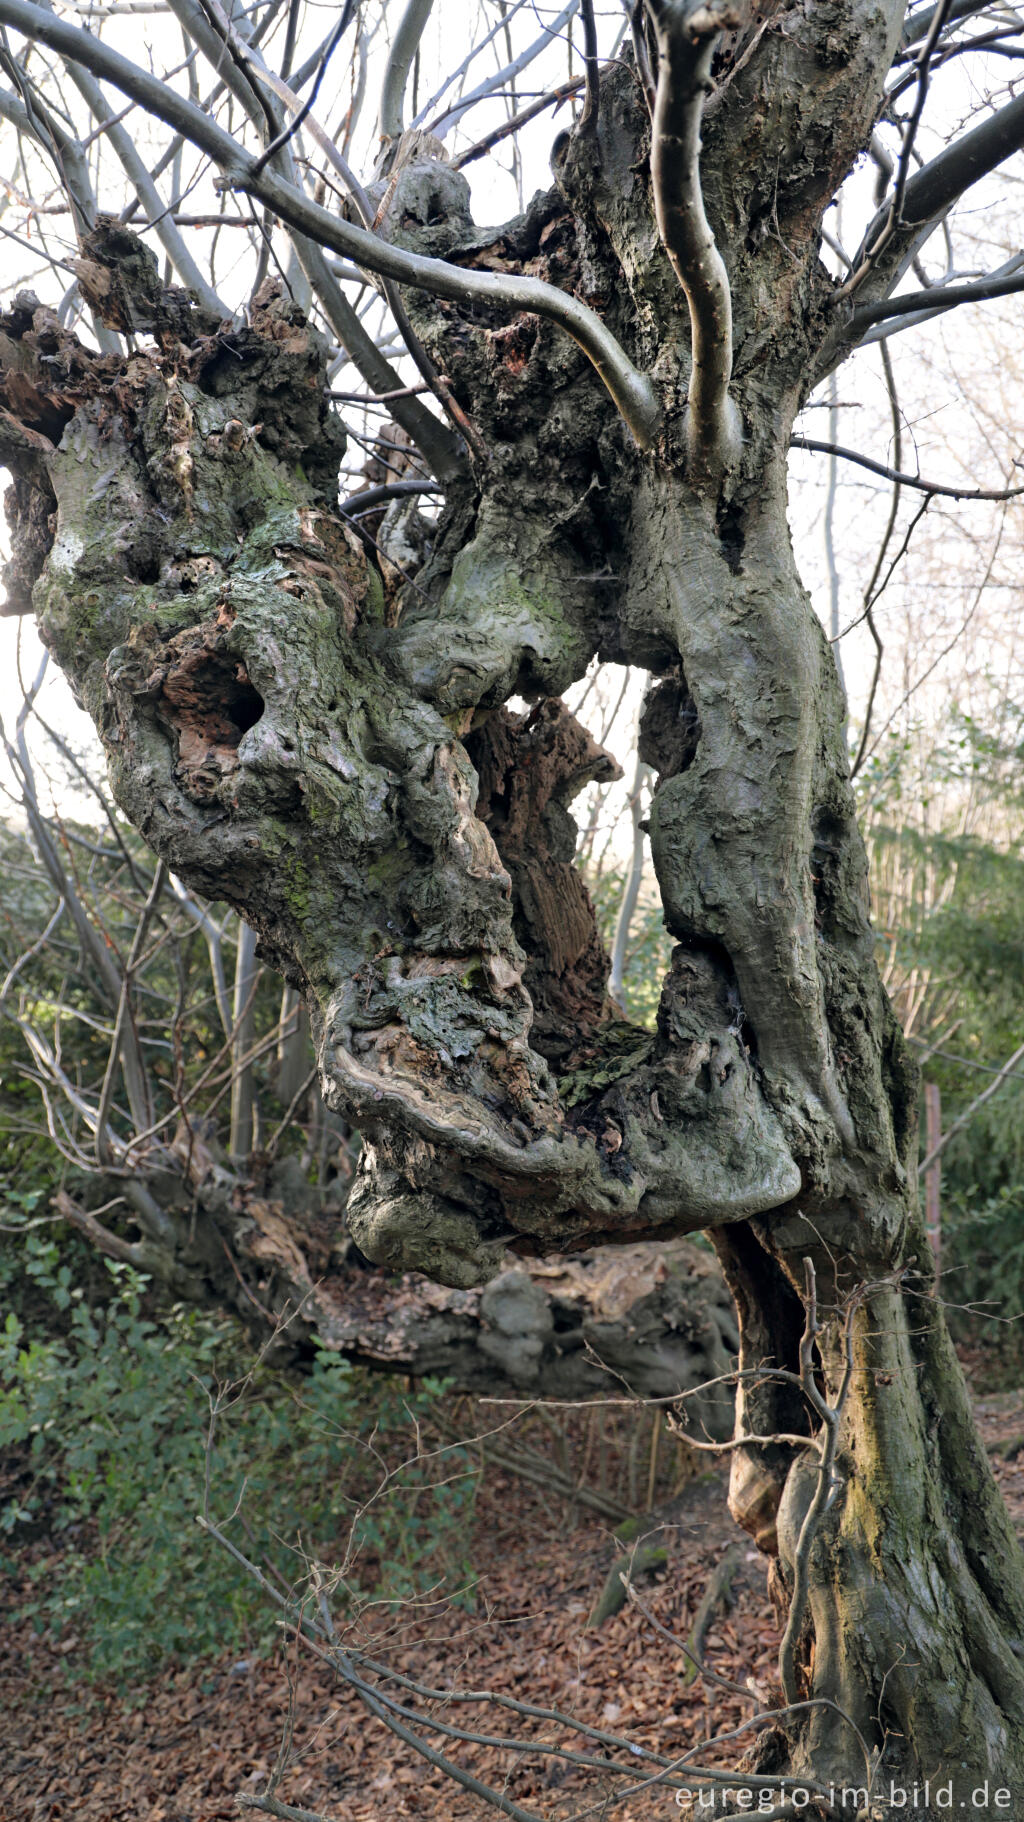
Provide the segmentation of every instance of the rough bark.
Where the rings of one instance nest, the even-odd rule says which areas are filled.
[[[260,1347],[301,1371],[322,1347],[375,1371],[445,1379],[459,1392],[552,1400],[607,1398],[671,1399],[684,1391],[693,1433],[723,1440],[732,1433],[735,1398],[728,1380],[739,1343],[732,1300],[713,1256],[684,1240],[603,1250],[503,1269],[482,1288],[454,1289],[367,1262],[350,1240],[345,1223],[344,1198],[312,1189],[293,1158],[268,1166],[257,1157],[241,1173],[197,1135],[183,1136],[163,1168],[136,1182],[162,1219],[137,1239],[126,1238],[92,1212],[88,1201],[58,1191],[55,1208],[101,1252],[139,1268],[181,1302],[236,1311]],[[91,1184],[91,1201],[101,1208],[122,1185],[97,1179]]]
[[[663,418],[653,450],[636,448],[582,353],[553,326],[523,315],[502,326],[465,303],[410,299],[416,323],[490,457],[451,491],[430,560],[404,590],[371,563],[335,511],[336,432],[323,398],[323,350],[296,312],[267,290],[246,328],[215,327],[150,290],[146,309],[158,352],[94,358],[26,303],[5,319],[3,454],[16,471],[17,586],[32,578],[42,630],[102,731],[117,799],[156,850],[198,890],[229,899],[309,1004],[325,1096],[368,1140],[348,1216],[363,1251],[461,1287],[479,1282],[513,1253],[712,1230],[737,1297],[744,1365],[793,1365],[799,1347],[804,1257],[819,1274],[821,1385],[834,1396],[843,1375],[842,1298],[862,1287],[838,1461],[843,1487],[815,1535],[797,1690],[817,1699],[763,1743],[762,1764],[860,1788],[866,1780],[857,1731],[878,1753],[878,1783],[952,1780],[957,1804],[987,1779],[1024,1808],[1024,1587],[1018,1550],[991,1480],[933,1290],[913,1185],[915,1078],[874,968],[863,852],[847,778],[841,693],[829,649],[795,570],[785,517],[789,430],[830,323],[816,240],[823,211],[867,135],[900,27],[899,9],[852,5],[769,11],[731,44],[706,113],[702,167],[707,213],[731,283],[741,449],[719,479],[688,467],[684,412],[689,365],[687,304],[656,234],[643,97],[626,68],[605,76],[597,130],[560,145],[554,189],[498,235],[474,230],[456,172],[415,162],[401,171],[387,221],[417,251],[535,273],[589,300],[659,387]],[[582,892],[568,881],[564,815],[574,782],[600,761],[554,701],[596,654],[655,673],[643,741],[660,774],[651,812],[651,846],[674,950],[654,1032],[624,1029],[602,1001],[600,956]],[[809,1451],[770,1443],[737,1456],[733,1503],[789,1584],[813,1485]],[[808,1410],[775,1382],[743,1382],[742,1433],[810,1431]],[[127,250],[101,233],[89,257],[105,273]],[[514,692],[534,705],[525,722],[501,714]]]

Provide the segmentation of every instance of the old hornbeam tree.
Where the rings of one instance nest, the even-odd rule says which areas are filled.
[[[262,59],[251,16],[171,0],[175,15],[250,123],[232,136],[184,91],[31,0],[0,0],[9,120],[53,155],[71,192],[81,246],[74,270],[99,329],[89,348],[24,292],[3,317],[1,455],[13,473],[11,607],[36,611],[45,638],[100,730],[118,803],[186,884],[236,907],[311,1009],[324,1095],[365,1137],[350,1226],[367,1255],[460,1286],[483,1281],[513,1255],[710,1230],[736,1295],[744,1365],[799,1370],[807,1258],[817,1271],[819,1404],[835,1400],[853,1358],[829,1487],[818,1489],[817,1411],[790,1380],[744,1379],[740,1434],[797,1438],[737,1452],[730,1489],[735,1516],[808,1592],[783,1671],[793,1710],[761,1738],[761,1768],[854,1787],[888,1783],[1004,1787],[1024,1815],[1024,1578],[1017,1544],[988,1470],[934,1288],[915,1192],[915,1077],[876,974],[836,668],[791,556],[785,473],[793,420],[810,389],[853,349],[960,194],[1024,142],[1024,99],[1007,101],[911,175],[912,121],[890,186],[841,285],[820,261],[823,215],[875,127],[895,58],[924,98],[930,61],[977,6],[941,4],[904,21],[901,0],[651,1],[634,9],[634,47],[600,70],[588,54],[586,105],[554,150],[552,187],[496,234],[473,224],[466,182],[435,135],[403,132],[403,83],[428,6],[410,7],[386,74],[383,160],[368,194],[305,121],[330,182],[315,192],[295,148],[297,92]],[[42,59],[161,123],[290,234],[305,291],[376,391],[401,390],[339,288],[337,260],[376,274],[442,411],[407,391],[393,408],[445,498],[429,557],[413,577],[378,556],[337,505],[342,432],[328,400],[327,345],[281,279],[267,277],[244,315],[228,320],[175,228],[135,183],[187,288],[165,288],[143,243],[96,210],[63,113],[45,109],[32,75]],[[573,859],[572,797],[610,763],[559,700],[596,655],[651,673],[638,750],[657,775],[649,833],[673,954],[653,1032],[626,1026],[605,995],[605,957]]]

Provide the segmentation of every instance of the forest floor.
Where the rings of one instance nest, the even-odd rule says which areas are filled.
[[[482,1477],[469,1553],[479,1580],[473,1610],[442,1604],[364,1617],[359,1644],[413,1680],[438,1688],[485,1689],[570,1713],[574,1719],[627,1736],[638,1745],[673,1756],[736,1729],[751,1714],[751,1699],[705,1683],[683,1684],[686,1661],[681,1649],[710,1576],[728,1550],[739,1551],[729,1610],[720,1607],[707,1639],[707,1662],[741,1685],[753,1677],[763,1704],[773,1705],[778,1634],[763,1561],[732,1524],[726,1511],[724,1471],[696,1475],[658,1516],[666,1563],[636,1581],[645,1610],[630,1605],[595,1629],[587,1620],[621,1551],[609,1523],[492,1466]],[[275,1793],[279,1802],[341,1822],[407,1817],[439,1822],[488,1814],[478,1797],[458,1789],[382,1726],[308,1649],[294,1640],[268,1659],[209,1661],[160,1674],[131,1700],[75,1679],[76,1644],[38,1636],[24,1624],[0,1626],[0,1819],[5,1822],[218,1822],[239,1816],[238,1796],[263,1793],[290,1726],[289,1764]],[[486,1744],[459,1744],[452,1757],[522,1807],[553,1822],[602,1810],[614,1787],[618,1822],[675,1815],[671,1793],[648,1789],[627,1797],[603,1775]],[[1024,1536],[1024,1392],[1003,1392],[977,1400],[982,1431],[1018,1531]],[[482,1732],[561,1741],[578,1750],[588,1742],[497,1708],[445,1708],[443,1714]],[[734,1764],[743,1740],[702,1749],[703,1763]]]

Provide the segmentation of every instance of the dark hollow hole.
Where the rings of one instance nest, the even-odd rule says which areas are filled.
[[[237,748],[244,734],[260,720],[265,710],[264,698],[250,681],[243,664],[229,655],[203,645],[186,653],[165,679],[162,694],[165,714],[192,746]]]
[[[657,770],[659,784],[686,770],[696,757],[700,736],[699,715],[680,667],[650,685],[644,699],[639,728],[638,750],[640,758]]]
[[[256,724],[263,714],[265,706],[264,700],[257,690],[247,681],[232,681],[228,686],[228,697],[224,704],[225,712],[230,720],[239,731],[239,737]]]
[[[144,534],[136,539],[134,543],[125,551],[125,567],[127,575],[134,581],[147,585],[155,584],[159,579],[161,567],[161,553],[159,542],[153,537]]]
[[[717,527],[722,553],[732,573],[737,574],[742,573],[742,560],[745,538],[742,515],[735,506],[726,508],[719,516]]]

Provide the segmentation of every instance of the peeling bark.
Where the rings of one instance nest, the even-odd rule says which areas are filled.
[[[822,1385],[833,1394],[844,1372],[841,1298],[866,1285],[855,1332],[856,1370],[839,1443],[843,1489],[815,1536],[806,1629],[796,1658],[813,1706],[763,1744],[795,1772],[863,1784],[854,1720],[889,1780],[998,1781],[1024,1809],[1024,1585],[1019,1554],[986,1465],[933,1289],[913,1183],[915,1076],[874,968],[864,858],[847,777],[843,698],[829,649],[795,570],[785,515],[789,431],[829,328],[816,233],[835,186],[867,139],[901,23],[898,7],[773,8],[726,49],[706,116],[701,167],[707,213],[731,283],[741,446],[719,480],[689,468],[684,410],[690,363],[687,306],[654,228],[646,108],[628,68],[606,74],[596,129],[560,147],[554,190],[496,236],[473,229],[458,172],[446,172],[443,220],[418,206],[430,173],[415,161],[399,170],[386,225],[395,240],[464,265],[507,262],[591,303],[657,386],[662,408],[654,448],[638,448],[579,348],[537,317],[499,326],[466,301],[409,296],[417,330],[490,456],[454,486],[414,589],[382,576],[336,513],[337,428],[324,399],[324,349],[293,308],[267,287],[245,328],[218,327],[147,290],[156,352],[93,357],[25,300],[3,322],[0,452],[17,474],[15,589],[30,578],[43,632],[102,733],[117,799],[148,841],[192,887],[235,905],[309,1007],[325,1098],[367,1138],[348,1218],[365,1254],[467,1290],[519,1256],[712,1229],[736,1296],[745,1365],[796,1359],[805,1255],[819,1275]],[[600,944],[571,860],[567,807],[579,782],[604,763],[556,700],[597,655],[653,672],[640,749],[659,772],[649,831],[673,953],[653,1033],[626,1026],[604,1004]],[[769,1443],[739,1455],[732,1502],[789,1584],[810,1492],[807,1451]],[[740,1419],[756,1433],[808,1430],[808,1414],[770,1386],[745,1382]],[[118,253],[100,229],[87,258],[107,271]],[[513,693],[532,705],[525,719],[503,709]]]

